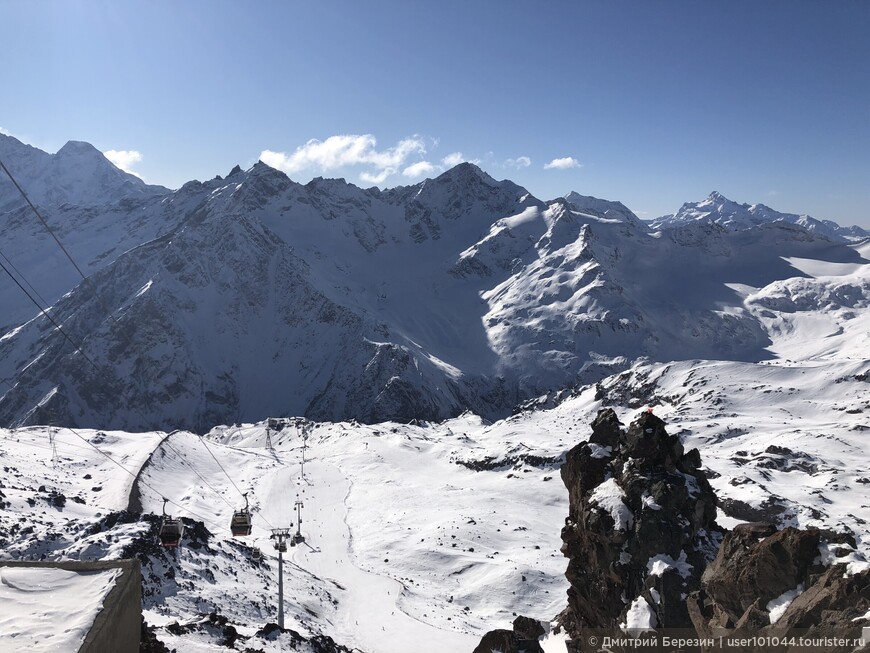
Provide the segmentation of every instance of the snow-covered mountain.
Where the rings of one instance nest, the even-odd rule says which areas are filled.
[[[746,521],[836,531],[854,543],[835,554],[857,572],[870,566],[870,513],[863,489],[870,480],[865,443],[870,405],[870,244],[832,237],[784,219],[734,226],[714,219],[682,220],[652,228],[619,203],[572,194],[547,203],[466,163],[420,184],[382,191],[324,178],[302,185],[261,164],[154,196],[40,206],[89,278],[81,283],[68,264],[1,186],[3,253],[38,291],[67,335],[82,346],[79,353],[51,323],[16,302],[8,276],[0,287],[0,378],[6,380],[0,401],[0,449],[0,557],[9,559],[137,557],[143,563],[144,617],[158,639],[182,653],[227,647],[307,652],[471,651],[483,632],[510,626],[517,614],[548,622],[566,607],[566,560],[560,552],[570,492],[557,480],[567,452],[590,436],[589,425],[603,407],[627,425],[648,405],[665,424],[676,451],[699,449],[705,475],[718,498],[716,522],[726,529]],[[274,628],[277,563],[269,531],[291,525],[295,496],[304,502],[302,532],[307,541],[285,555],[286,631]],[[181,549],[170,554],[154,542],[164,496],[188,527]],[[245,492],[255,513],[251,538],[232,538],[227,527]],[[563,634],[542,641],[545,651],[566,652]],[[104,429],[47,428],[47,421]],[[859,612],[849,623],[870,624]]]
[[[774,222],[785,222],[798,225],[812,233],[836,240],[845,239],[862,239],[870,236],[870,232],[858,226],[844,227],[830,220],[819,220],[807,215],[799,215],[779,212],[763,204],[740,204],[728,199],[718,192],[714,191],[702,201],[686,203],[674,214],[661,217],[651,221],[651,227],[655,229],[671,227],[692,222],[713,222],[721,225],[730,230],[743,230]]]
[[[50,415],[66,424],[135,429],[183,427],[201,431],[216,423],[257,420],[274,414],[298,414],[328,420],[443,419],[469,409],[492,420],[509,414],[522,402],[628,368],[639,356],[659,361],[698,359],[753,361],[776,358],[777,326],[754,298],[780,296],[801,284],[828,288],[864,324],[867,292],[862,280],[867,260],[855,247],[781,220],[735,231],[711,220],[680,221],[654,232],[623,205],[573,193],[545,204],[511,181],[497,181],[472,164],[464,163],[433,179],[385,191],[359,188],[340,179],[316,179],[303,186],[261,163],[203,183],[195,181],[170,194],[112,204],[47,210],[47,218],[85,263],[90,279],[82,284],[53,273],[68,264],[58,252],[17,258],[16,269],[38,289],[45,283],[53,316],[85,354],[78,354],[50,322],[19,303],[7,314],[28,315],[10,324],[0,341],[0,373],[13,384],[0,398],[2,423],[38,423]],[[19,207],[6,228],[23,250],[39,229]],[[813,309],[823,322],[836,313],[830,301]],[[844,270],[856,272],[855,281],[827,280]]]
[[[53,156],[23,143],[12,137],[0,134],[0,158],[85,273],[90,274],[113,260],[121,253],[163,233],[182,220],[187,210],[176,201],[161,203],[170,191],[162,187],[148,185],[138,178],[118,169],[90,144],[71,141]],[[80,282],[81,278],[27,205],[6,174],[0,171],[0,260],[45,308],[51,305]],[[0,333],[21,324],[38,312],[32,301],[6,277],[0,285]]]
[[[68,141],[56,154],[50,154],[21,142],[11,136],[0,134],[0,157],[33,202],[39,206],[86,205],[90,206],[116,203],[121,200],[132,200],[168,194],[168,188],[147,184],[137,177],[119,169],[91,144],[80,141]],[[9,178],[4,174],[0,178],[0,212],[22,201]]]

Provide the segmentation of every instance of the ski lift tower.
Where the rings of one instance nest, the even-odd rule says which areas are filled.
[[[283,553],[287,551],[287,546],[285,540],[290,534],[292,529],[284,528],[272,529],[271,538],[276,540],[274,546],[278,553],[279,570],[278,581],[278,624],[280,628],[284,629],[283,576]]]
[[[275,451],[272,443],[271,434],[271,424],[267,424],[266,431],[266,448],[270,451]]]
[[[52,467],[56,468],[59,464],[59,457],[56,445],[56,430],[52,422],[48,427],[49,435],[49,439],[51,447],[52,460],[51,458]]]
[[[308,424],[303,424],[302,431],[302,438],[303,442],[302,449],[301,476],[304,481],[305,478],[304,470],[306,450],[309,431],[310,430]]]
[[[291,539],[291,546],[294,546],[305,541],[304,537],[301,533],[301,510],[304,506],[301,500],[297,499],[295,503],[297,514],[297,528],[296,532]]]

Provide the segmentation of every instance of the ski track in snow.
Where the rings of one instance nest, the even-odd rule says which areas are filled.
[[[269,540],[269,525],[291,527],[297,490],[304,503],[302,529],[309,545],[291,549],[285,559],[286,625],[308,637],[321,632],[366,652],[471,650],[483,631],[510,626],[514,613],[549,621],[564,607],[566,584],[559,532],[567,511],[567,496],[557,473],[562,454],[589,436],[589,423],[602,405],[613,405],[626,424],[648,404],[688,446],[697,446],[723,505],[721,523],[735,525],[740,510],[763,510],[772,500],[777,524],[852,530],[861,554],[868,554],[870,511],[862,490],[870,479],[864,444],[870,400],[867,360],[818,360],[773,364],[699,360],[664,364],[644,362],[574,394],[492,424],[468,414],[436,425],[310,423],[305,484],[298,479],[302,437],[292,426],[272,435],[274,451],[266,450],[266,423],[216,428],[207,437],[213,452],[255,509],[251,538],[231,538],[226,525],[243,500],[194,433],[176,432],[155,453],[141,475],[144,510],[160,515],[164,495],[183,506],[171,512],[204,520],[212,535],[209,552],[185,544],[169,559],[176,578],[148,600],[145,619],[155,625],[196,623],[212,610],[227,616],[246,638],[276,616],[276,554]],[[1,430],[0,462],[8,469],[1,488],[8,506],[0,514],[0,533],[5,557],[118,558],[123,546],[143,536],[140,521],[89,534],[83,529],[107,512],[125,507],[132,478],[63,428],[57,431],[59,463],[53,466],[46,427]],[[159,442],[163,434],[81,433],[134,472]],[[217,640],[202,631],[175,636],[158,627],[158,636],[180,653],[213,650]],[[268,558],[262,567],[250,565],[250,546],[259,546]],[[65,507],[50,507],[53,490],[68,497]],[[271,652],[287,644],[251,642]],[[221,498],[191,472],[191,463]],[[21,517],[34,529],[28,534],[19,527]]]
[[[368,652],[403,653],[409,650],[428,651],[426,642],[437,642],[438,650],[464,651],[473,649],[477,640],[474,636],[444,631],[411,617],[404,612],[398,602],[405,589],[401,583],[393,579],[360,569],[352,561],[352,532],[347,522],[348,512],[347,500],[351,490],[351,484],[338,468],[328,463],[313,460],[306,467],[306,481],[297,485],[298,476],[282,470],[282,482],[273,484],[270,494],[275,503],[293,496],[296,489],[305,504],[302,531],[311,547],[300,543],[290,556],[297,564],[327,581],[336,583],[346,589],[338,609],[334,639]]]

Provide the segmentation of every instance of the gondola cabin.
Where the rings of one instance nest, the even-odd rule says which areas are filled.
[[[163,521],[159,533],[160,544],[165,547],[177,547],[183,535],[184,528],[180,519],[174,519],[170,517],[166,517]]]
[[[233,536],[238,537],[249,536],[252,531],[251,517],[249,511],[245,510],[243,511],[238,511],[234,513],[231,522],[230,529]]]
[[[246,504],[244,509],[234,512],[233,516],[231,520],[230,529],[233,536],[238,537],[249,536],[252,531],[251,515],[247,497],[247,492],[242,496],[245,498]]]
[[[163,513],[161,525],[158,536],[160,542],[163,547],[173,548],[178,546],[183,534],[184,529],[183,524],[180,519],[175,519],[166,514],[165,507],[169,499],[163,498]]]

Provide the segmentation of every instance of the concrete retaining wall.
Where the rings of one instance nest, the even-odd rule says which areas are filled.
[[[115,584],[104,599],[103,608],[98,614],[78,653],[135,653],[139,651],[141,627],[141,571],[139,561],[134,559],[110,561],[59,561],[55,562],[17,561],[0,561],[0,567],[12,567],[51,568],[79,572],[121,569],[122,571]]]

